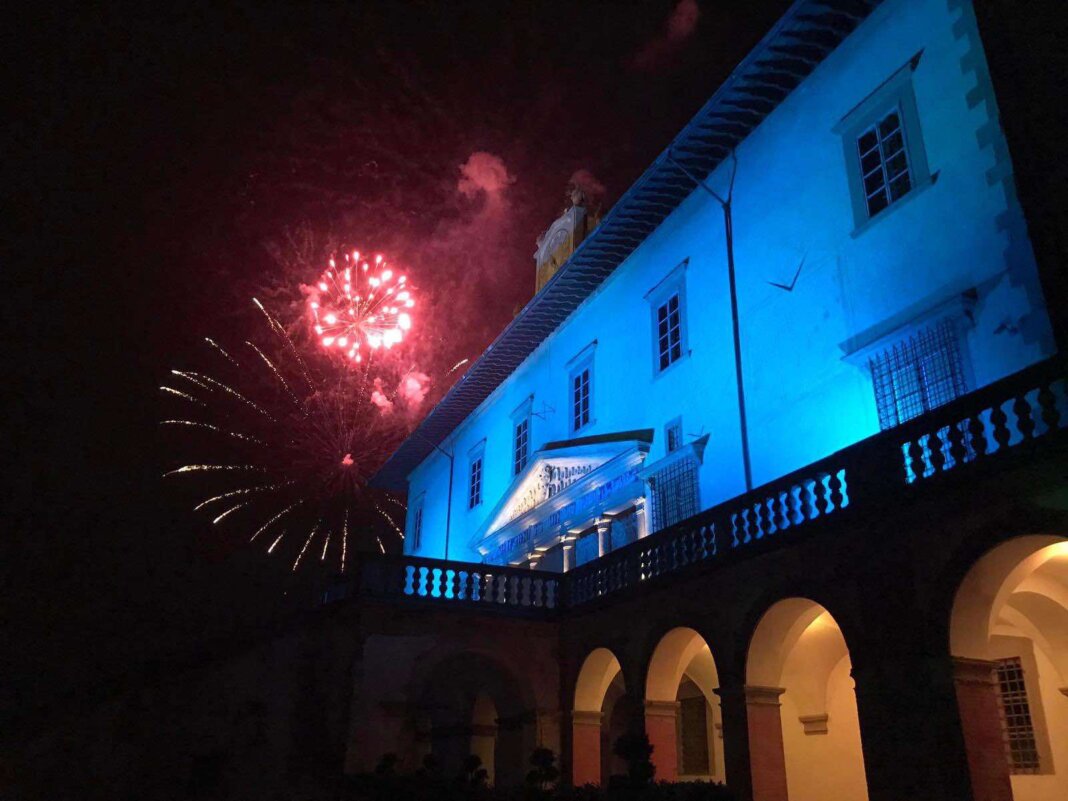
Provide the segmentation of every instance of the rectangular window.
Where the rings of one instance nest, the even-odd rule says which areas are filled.
[[[473,508],[479,505],[482,501],[483,456],[479,455],[471,460],[469,474],[469,508]]]
[[[530,421],[529,417],[524,417],[515,424],[514,431],[513,458],[513,474],[517,475],[524,469],[528,461],[529,455],[529,443]]]
[[[949,402],[965,393],[967,389],[957,332],[952,321],[946,320],[927,327],[869,359],[881,430],[886,430]]]
[[[652,500],[653,530],[658,531],[695,515],[698,511],[697,462],[691,457],[685,457],[677,460],[651,476]]]
[[[677,291],[668,297],[666,301],[659,305],[656,310],[657,328],[658,370],[662,371],[682,357],[682,331],[680,297]]]
[[[848,112],[835,126],[834,131],[841,136],[853,216],[853,236],[857,235],[874,219],[906,197],[911,197],[933,182],[926,156],[912,79],[921,55],[916,54]]]
[[[1011,772],[1015,774],[1038,774],[1040,766],[1038,750],[1021,659],[1014,657],[996,661],[996,669],[1002,714],[1002,721]]]
[[[675,418],[667,423],[665,427],[666,441],[666,448],[668,453],[674,452],[682,447],[683,441],[682,427],[681,418]]]
[[[900,111],[895,108],[857,137],[857,155],[860,165],[866,209],[869,218],[874,216],[907,193],[912,187],[909,162]]]
[[[591,394],[591,367],[586,366],[574,373],[571,378],[571,385],[572,431],[578,431],[590,422]]]
[[[414,514],[412,530],[412,537],[411,550],[416,551],[420,548],[421,542],[421,534],[423,519],[423,500],[417,502]]]

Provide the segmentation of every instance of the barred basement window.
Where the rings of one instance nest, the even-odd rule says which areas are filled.
[[[1040,768],[1038,750],[1027,693],[1024,673],[1020,657],[997,660],[996,666],[1002,713],[1002,721],[1011,773],[1017,774],[1031,774],[1038,773]]]
[[[529,418],[524,418],[515,425],[514,432],[513,463],[513,474],[516,475],[522,471],[527,463],[529,455],[529,433],[530,423]]]
[[[881,430],[886,430],[953,400],[967,391],[958,337],[953,322],[946,320],[921,330],[869,360]]]
[[[698,512],[697,479],[697,463],[691,458],[684,458],[675,461],[649,478],[652,486],[653,516],[653,530],[658,531],[693,516]]]
[[[470,465],[469,488],[469,508],[473,508],[479,505],[482,500],[482,485],[483,459],[481,456],[471,461]]]

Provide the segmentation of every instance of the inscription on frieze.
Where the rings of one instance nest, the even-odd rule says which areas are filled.
[[[509,508],[506,520],[510,521],[524,514],[560,492],[599,466],[594,464],[572,465],[559,465],[545,464],[532,479],[531,484],[515,498]]]

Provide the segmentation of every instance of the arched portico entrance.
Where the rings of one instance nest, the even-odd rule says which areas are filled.
[[[576,686],[572,717],[572,781],[577,786],[588,784],[606,784],[611,773],[620,773],[624,770],[612,752],[613,743],[631,726],[633,716],[619,661],[611,651],[605,648],[597,648],[587,656],[580,671]]]
[[[954,662],[957,695],[975,799],[994,801],[1051,801],[1068,797],[1068,541],[1060,537],[1037,535],[1016,538],[1000,545],[981,557],[963,579],[954,601],[950,629],[950,647]]]
[[[658,644],[650,661],[646,682],[645,701],[645,722],[646,732],[654,749],[652,757],[657,779],[670,781],[683,780],[724,780],[722,740],[720,736],[721,722],[718,699],[715,692],[719,685],[718,673],[710,648],[702,636],[692,628],[676,628],[665,634]]]
[[[824,607],[808,599],[792,598],[775,603],[762,617],[751,640],[746,667],[746,688],[754,801],[823,801],[830,798],[840,801],[866,801],[867,797],[860,732],[848,648],[838,624]]]
[[[423,753],[433,755],[446,776],[457,775],[466,756],[476,755],[481,758],[490,782],[505,786],[517,785],[523,780],[527,759],[535,746],[536,736],[529,694],[525,694],[519,681],[497,662],[479,653],[460,653],[439,662],[426,676],[416,705],[415,722]]]

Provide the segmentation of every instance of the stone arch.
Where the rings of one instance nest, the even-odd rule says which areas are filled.
[[[1034,801],[1068,795],[1068,609],[1068,541],[1064,537],[1035,534],[1012,538],[990,549],[975,561],[959,584],[950,613],[949,644],[953,658],[956,692],[974,794],[997,801]]]
[[[808,598],[793,597],[778,601],[768,608],[755,626],[746,655],[746,697],[754,800],[759,801],[790,798],[794,801],[817,800],[831,797],[845,801],[867,801],[867,790],[856,701],[853,687],[849,649],[838,622],[825,607]]]
[[[622,668],[616,655],[609,648],[599,647],[589,653],[583,663],[576,681],[572,709],[572,782],[578,786],[589,784],[606,784],[609,776],[620,771],[612,752],[612,745],[621,733],[629,728],[632,714],[627,707],[627,694]]]
[[[724,781],[725,776],[721,732],[722,721],[716,691],[719,687],[719,674],[714,657],[705,638],[693,628],[680,626],[667,631],[658,641],[649,660],[645,678],[645,728],[654,749],[652,758],[657,770],[657,779],[672,781],[680,778]]]
[[[412,712],[418,744],[423,755],[432,755],[446,775],[457,774],[465,758],[473,753],[481,757],[489,776],[497,785],[510,786],[520,784],[525,773],[526,762],[537,741],[532,694],[521,678],[491,657],[475,651],[453,653],[435,662],[418,677]],[[492,756],[492,764],[485,760]]]

